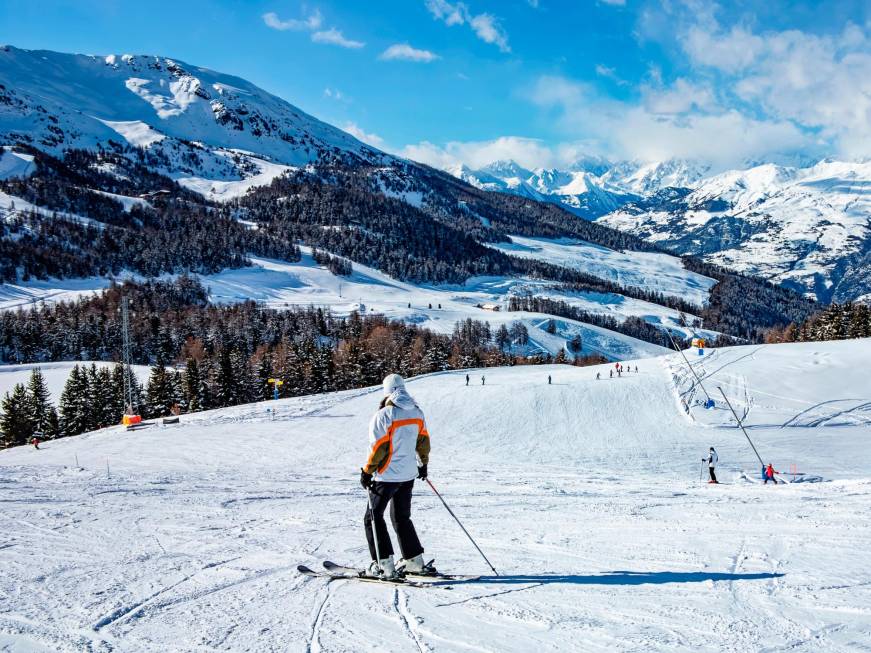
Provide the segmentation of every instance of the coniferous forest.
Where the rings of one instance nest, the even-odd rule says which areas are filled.
[[[451,337],[374,315],[353,314],[342,319],[319,307],[268,309],[251,302],[231,305],[211,305],[199,280],[184,276],[172,281],[130,282],[112,287],[93,298],[0,314],[0,358],[4,362],[79,360],[117,361],[121,359],[121,297],[127,296],[131,309],[132,363],[153,366],[147,383],[141,388],[134,384],[134,409],[148,419],[169,415],[176,405],[183,413],[271,399],[274,391],[267,379],[281,378],[280,398],[371,386],[393,371],[408,376],[461,368],[556,362],[582,364],[602,363],[601,357],[529,356],[512,351],[525,345],[523,324],[516,323],[507,339],[492,333],[489,324],[469,319],[457,324]],[[23,444],[38,431],[45,437],[67,436],[118,423],[125,407],[122,365],[113,368],[91,365],[74,366],[56,410],[47,404],[47,393],[37,371],[28,386],[17,387],[4,398],[0,426],[8,445]]]

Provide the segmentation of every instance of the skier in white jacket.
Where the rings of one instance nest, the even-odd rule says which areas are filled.
[[[715,468],[717,464],[718,460],[718,455],[714,448],[715,447],[710,447],[709,453],[707,458],[703,458],[702,460],[708,462],[708,464],[710,479],[709,483],[717,484],[718,482],[715,473]]]
[[[369,574],[376,577],[394,578],[398,572],[415,573],[430,571],[423,562],[423,549],[410,516],[414,478],[425,480],[430,449],[430,439],[425,424],[423,413],[407,391],[402,377],[392,373],[383,380],[384,397],[369,426],[369,453],[366,464],[361,470],[361,484],[369,493],[372,510],[367,509],[364,524],[372,562],[369,568]],[[393,560],[393,548],[383,516],[389,502],[391,509],[391,520],[398,539],[402,557],[397,565]],[[377,548],[372,524],[377,537]]]

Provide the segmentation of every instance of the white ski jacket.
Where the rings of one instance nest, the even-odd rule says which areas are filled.
[[[710,468],[715,468],[717,464],[718,460],[718,455],[715,451],[711,451],[707,460]]]
[[[388,397],[384,408],[375,413],[369,425],[369,455],[364,470],[373,475],[374,480],[386,482],[403,482],[415,479],[418,473],[418,462],[423,465],[428,463],[430,444],[423,413],[403,387],[392,392]]]

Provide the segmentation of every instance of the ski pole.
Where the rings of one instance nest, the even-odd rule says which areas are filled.
[[[377,558],[376,561],[376,566],[380,574],[383,570],[381,568],[381,562],[380,550],[378,542],[377,531],[375,523],[375,517],[371,499],[371,491],[367,488],[367,499],[370,518],[370,527],[372,532],[373,540]]]
[[[497,577],[499,574],[487,558],[483,552],[458,518],[445,501],[441,494],[437,490],[429,479],[427,477],[426,481],[447,510],[457,523],[475,547],[490,568]]]
[[[704,461],[703,459],[702,462],[700,469],[700,476],[699,481],[701,482],[703,479]]]
[[[765,465],[757,451],[755,446],[749,436],[740,419],[725,394],[722,388],[719,385],[718,388],[734,416],[739,426],[750,444],[763,469]]]

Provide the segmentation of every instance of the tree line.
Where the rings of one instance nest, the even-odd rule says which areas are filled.
[[[840,340],[871,337],[871,307],[865,304],[857,303],[847,303],[845,304],[832,304],[821,311],[815,313],[799,324],[791,323],[784,327],[772,328],[765,333],[765,342],[774,343]]]

